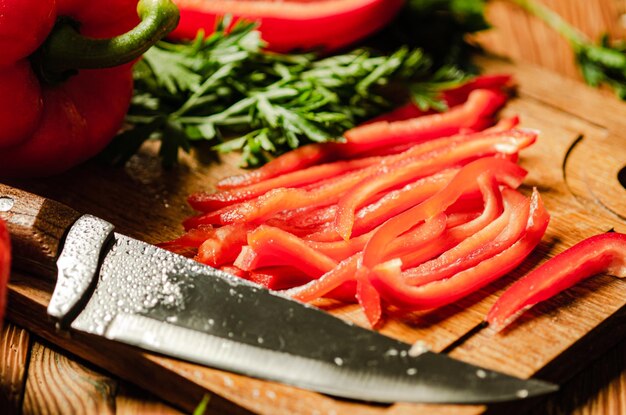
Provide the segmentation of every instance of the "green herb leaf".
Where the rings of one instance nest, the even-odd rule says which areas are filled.
[[[467,75],[456,68],[446,67],[436,70],[431,59],[422,50],[401,47],[389,55],[381,55],[366,49],[358,49],[344,54],[321,59],[312,54],[279,54],[263,51],[264,45],[255,24],[243,21],[237,22],[227,31],[227,21],[219,22],[216,32],[205,38],[200,34],[193,42],[178,44],[160,42],[146,53],[143,60],[136,65],[134,72],[136,90],[127,119],[132,128],[117,137],[107,151],[109,159],[124,163],[146,139],[161,140],[160,154],[166,167],[175,164],[180,150],[189,151],[192,142],[209,141],[218,152],[242,151],[243,165],[252,166],[266,162],[269,158],[307,143],[339,140],[346,130],[365,120],[388,110],[401,101],[411,98],[422,108],[446,109],[439,92],[467,80]]]

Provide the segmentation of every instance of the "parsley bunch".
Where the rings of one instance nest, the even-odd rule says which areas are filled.
[[[188,152],[193,142],[208,141],[219,152],[242,151],[243,165],[256,166],[274,156],[307,143],[335,141],[341,138],[343,132],[360,122],[388,110],[397,103],[391,97],[405,99],[409,96],[423,108],[445,109],[445,104],[438,99],[440,90],[453,87],[467,81],[467,74],[453,67],[447,66],[434,70],[431,59],[420,50],[401,47],[391,54],[382,56],[365,49],[358,49],[345,54],[321,58],[313,54],[279,54],[267,52],[254,23],[239,21],[230,30],[226,20],[219,24],[215,32],[206,39],[201,32],[192,43],[176,44],[161,42],[147,52],[134,68],[135,92],[127,118],[129,128],[118,136],[105,152],[105,157],[114,162],[122,163],[129,159],[147,139],[161,140],[160,153],[165,165],[173,165],[177,160],[179,148]]]

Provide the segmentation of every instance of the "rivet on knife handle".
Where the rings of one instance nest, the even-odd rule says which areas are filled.
[[[13,248],[13,264],[21,270],[52,278],[56,273],[55,263],[63,237],[72,224],[79,218],[80,214],[67,206],[53,201],[0,183],[0,218],[7,222]]]

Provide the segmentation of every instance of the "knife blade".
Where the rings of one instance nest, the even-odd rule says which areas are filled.
[[[56,267],[57,281],[47,312],[61,328],[89,333],[165,355],[250,376],[279,382],[339,397],[373,402],[468,403],[492,403],[533,397],[558,390],[556,385],[536,379],[524,380],[475,366],[432,352],[412,353],[410,345],[354,325],[308,305],[300,303],[223,272],[141,241],[116,233],[112,224],[93,216],[81,215],[64,205],[0,184],[0,217],[6,220],[12,237],[16,266],[42,275]]]

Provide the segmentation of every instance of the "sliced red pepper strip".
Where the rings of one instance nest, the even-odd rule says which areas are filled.
[[[472,128],[484,119],[493,116],[504,104],[507,98],[505,93],[485,89],[473,90],[464,104],[453,108],[447,112],[428,115],[408,120],[392,122],[383,121],[365,125],[347,131],[344,135],[348,143],[361,144],[376,142],[376,146],[402,144],[400,143],[424,141],[433,138],[457,134],[462,128]]]
[[[276,227],[300,237],[305,237],[313,233],[319,232],[326,226],[328,222],[333,220],[335,216],[336,206],[332,205],[318,208],[301,208],[288,211],[279,212],[264,222],[267,225]]]
[[[227,206],[216,211],[197,216],[188,219],[183,223],[186,229],[194,228],[204,224],[220,224],[241,223],[265,220],[280,211],[316,206],[325,206],[336,202],[342,194],[367,177],[388,170],[398,163],[405,164],[418,157],[423,157],[430,152],[448,147],[456,141],[465,139],[461,136],[453,136],[414,146],[403,153],[382,158],[377,164],[333,178],[326,179],[316,183],[316,187],[310,189],[304,188],[277,188],[253,199]]]
[[[396,237],[405,232],[416,224],[445,210],[455,202],[462,194],[475,190],[478,186],[476,178],[482,174],[487,173],[496,177],[498,181],[515,188],[520,184],[526,174],[524,169],[508,161],[491,157],[479,159],[464,166],[446,187],[436,194],[419,205],[409,209],[389,220],[380,228],[374,234],[366,246],[363,253],[363,265],[370,268],[380,263],[387,251],[389,243]]]
[[[322,297],[343,285],[343,284],[354,280],[358,267],[362,257],[362,253],[358,253],[342,261],[335,267],[317,279],[310,282],[304,285],[283,291],[287,295],[292,297],[297,300],[304,302],[309,302]]]
[[[235,224],[213,229],[210,237],[205,240],[199,247],[195,260],[204,264],[215,267],[225,264],[232,263],[238,255],[241,249],[247,242],[247,234],[253,228],[245,224]]]
[[[214,193],[198,193],[191,195],[188,199],[189,204],[196,210],[204,212],[208,212],[235,203],[251,199],[267,192],[272,189],[288,187],[292,188],[314,183],[327,178],[332,178],[345,173],[370,166],[381,161],[381,157],[370,157],[368,158],[335,162],[311,167],[265,180],[258,183],[240,187],[236,189]]]
[[[248,279],[249,273],[233,265],[224,265],[218,268],[220,269],[220,270],[243,279]]]
[[[325,162],[331,154],[327,149],[328,145],[317,143],[313,143],[288,152],[274,159],[257,169],[243,174],[230,176],[220,180],[217,184],[217,189],[232,189],[250,185],[287,173],[299,170],[321,162]]]
[[[455,144],[417,160],[412,163],[399,166],[392,170],[376,176],[366,178],[353,189],[340,198],[335,225],[338,234],[347,239],[351,236],[354,220],[354,212],[368,198],[375,194],[391,187],[399,186],[415,179],[429,175],[475,158],[489,156],[499,153],[516,153],[521,149],[531,145],[536,140],[536,133],[529,130],[512,130],[504,132],[499,132],[485,135],[479,134],[460,138]]]
[[[289,267],[272,267],[268,268],[264,268],[249,272],[246,278],[250,281],[254,282],[267,288],[273,290],[283,290],[304,284],[309,282],[311,278],[297,268]]]
[[[493,74],[479,76],[455,89],[447,90],[443,92],[444,98],[449,107],[453,107],[463,103],[468,99],[469,94],[475,90],[480,89],[485,89],[497,91],[504,91],[512,88],[514,84],[512,76],[508,74]]]
[[[583,280],[597,274],[604,273],[623,278],[626,277],[626,235],[612,232],[594,236],[584,240],[547,261],[508,288],[493,306],[486,317],[486,321],[496,330],[500,330],[512,322],[525,311],[537,303],[548,299]]]
[[[402,188],[391,191],[376,201],[360,209],[355,216],[355,223],[353,227],[353,239],[371,231],[391,217],[423,201],[445,187],[458,171],[458,169],[450,169],[443,172],[421,179]],[[343,240],[336,231],[333,223],[328,223],[316,232],[306,236],[307,240],[322,242],[332,242]],[[336,214],[336,205],[333,205],[333,217],[327,218],[327,222],[334,222]]]
[[[441,235],[445,229],[446,225],[446,214],[440,214],[422,224],[415,227],[406,233],[394,240],[390,248],[391,255],[401,255],[402,252],[413,250]],[[367,233],[347,241],[343,240],[329,242],[325,242],[305,240],[308,245],[318,251],[336,260],[341,261],[361,251],[375,230],[373,230]]]
[[[526,197],[514,190],[506,189],[503,191],[504,209],[502,215],[478,232],[472,235],[438,257],[422,264],[417,267],[406,270],[402,273],[407,283],[415,286],[445,279],[474,266],[482,261],[492,257],[506,249],[518,240],[525,230],[529,214],[530,202]]]
[[[184,251],[188,248],[197,248],[206,240],[214,236],[215,229],[210,225],[202,225],[200,227],[188,230],[185,234],[173,240],[157,244],[161,248],[177,253]]]
[[[548,225],[549,217],[538,194],[535,189],[531,200],[532,212],[527,225],[526,233],[517,242],[507,249],[469,269],[463,271],[450,278],[420,286],[412,286],[407,284],[400,271],[402,265],[400,260],[393,260],[373,267],[369,275],[371,282],[385,300],[399,307],[410,309],[430,309],[440,307],[451,303],[494,281],[517,267],[532,251],[540,241]]]
[[[337,266],[337,262],[325,255],[308,246],[304,241],[296,236],[277,228],[265,225],[261,225],[248,235],[248,249],[243,249],[233,264],[244,270],[249,271],[259,268],[274,266],[293,266],[310,276],[317,278]]]
[[[363,310],[366,317],[372,328],[375,328],[380,323],[382,315],[382,307],[380,295],[374,286],[370,282],[364,269],[358,269],[356,278],[357,284],[356,293],[356,297]]]
[[[286,291],[285,293],[300,301],[309,302],[322,297],[335,297],[340,294],[344,297],[347,290],[349,299],[354,295],[352,289],[346,287],[351,287],[358,275],[362,258],[362,253],[360,252],[349,257],[342,261],[334,268],[319,278],[299,287],[296,287]],[[441,216],[425,223],[419,231],[421,238],[416,236],[414,239],[415,244],[422,243],[426,243],[439,235],[442,231],[436,229],[439,227],[444,228],[439,223]],[[445,214],[443,217],[445,223]]]
[[[499,216],[503,210],[503,204],[501,194],[499,190],[499,185],[496,181],[490,180],[486,176],[480,176],[477,180],[479,189],[482,194],[484,203],[484,208],[480,215],[468,222],[456,224],[451,221],[451,215],[448,215],[447,228],[445,232],[438,238],[427,245],[401,256],[404,269],[410,269],[447,251],[457,245],[463,240],[480,231]]]

